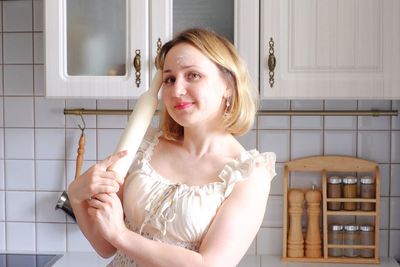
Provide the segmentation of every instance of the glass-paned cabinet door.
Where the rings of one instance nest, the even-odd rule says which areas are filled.
[[[258,0],[248,0],[244,1],[238,0],[175,0],[160,0],[152,0],[153,5],[152,10],[152,21],[153,33],[160,29],[166,30],[166,25],[168,25],[167,29],[170,34],[169,38],[178,33],[188,28],[199,27],[213,30],[231,41],[238,49],[241,55],[247,63],[254,81],[258,81],[258,37],[259,19]],[[156,13],[159,6],[163,6],[164,10],[169,9],[172,16],[168,14]],[[158,36],[153,36],[154,40]],[[153,4],[157,1],[157,5]]]
[[[146,1],[134,0],[45,0],[46,67],[46,96],[53,97],[120,98],[138,97],[148,86],[148,34],[148,22]]]
[[[234,43],[234,0],[221,0],[217,1],[213,0],[194,0],[190,1],[184,0],[173,0],[173,30],[174,34],[178,33],[188,28],[197,27],[211,29],[222,35],[233,43]]]

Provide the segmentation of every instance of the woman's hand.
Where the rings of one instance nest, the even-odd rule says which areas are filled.
[[[70,185],[68,189],[68,194],[71,201],[76,203],[80,203],[91,198],[93,196],[102,193],[118,193],[120,186],[117,181],[117,177],[115,172],[107,170],[108,168],[116,162],[127,154],[127,151],[121,151],[114,154],[96,164],[91,167],[84,173],[75,179]]]
[[[96,227],[99,232],[106,240],[112,244],[128,230],[125,225],[124,220],[123,208],[120,200],[117,194],[113,193],[107,194],[102,193],[95,196],[92,199],[88,200],[89,207],[88,209],[88,213],[96,223]]]

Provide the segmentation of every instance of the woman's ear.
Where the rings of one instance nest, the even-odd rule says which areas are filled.
[[[231,97],[232,93],[232,92],[231,88],[227,87],[225,90],[224,95],[224,99],[229,99]]]

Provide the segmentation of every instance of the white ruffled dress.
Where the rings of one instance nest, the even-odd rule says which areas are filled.
[[[266,179],[271,181],[275,174],[275,165],[276,155],[272,152],[260,153],[256,150],[247,151],[242,153],[239,158],[226,164],[219,175],[219,181],[199,186],[189,186],[185,184],[171,182],[156,172],[149,163],[155,146],[157,145],[162,132],[151,129],[146,135],[139,149],[125,182],[123,203],[125,215],[125,223],[129,229],[150,239],[179,246],[196,251],[198,250],[204,235],[207,231],[218,209],[226,198],[230,195],[236,183],[247,178],[256,162],[265,163],[269,172]],[[133,267],[138,266],[135,262],[122,252],[118,251],[109,266],[116,266],[121,267],[128,266]]]

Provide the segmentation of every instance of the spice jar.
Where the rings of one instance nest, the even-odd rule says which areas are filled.
[[[360,245],[374,245],[374,227],[369,225],[364,225],[359,227],[360,231],[359,233],[360,235]],[[366,248],[368,249],[360,249],[360,256],[366,258],[370,258],[374,257],[374,249]]]
[[[375,180],[369,176],[365,176],[360,179],[360,196],[361,198],[370,199],[374,199],[375,197]],[[367,202],[361,202],[360,209],[363,211],[371,211],[375,210],[375,203]]]
[[[343,237],[344,239],[343,243],[346,245],[358,245],[359,243],[359,227],[356,225],[347,225],[345,226],[344,227],[344,233]],[[358,255],[358,250],[354,248],[344,248],[343,251],[344,256],[349,257],[357,257]]]
[[[348,176],[344,178],[343,179],[343,197],[346,198],[356,198],[357,196],[357,178],[356,178],[352,176]],[[343,206],[344,210],[353,211],[351,210],[356,210],[357,206],[357,203],[355,202],[344,202]]]
[[[343,243],[343,227],[342,225],[338,225],[334,224],[336,225],[330,225],[328,231],[328,243],[331,244],[338,245],[342,245]],[[328,248],[328,256],[335,257],[341,257],[343,254],[343,249],[341,248]]]
[[[332,176],[331,178],[330,176],[327,182],[327,197],[330,198],[341,198],[342,196],[342,180],[340,177],[336,176]],[[342,203],[340,202],[328,202],[327,205],[328,210],[341,210],[342,208]]]

